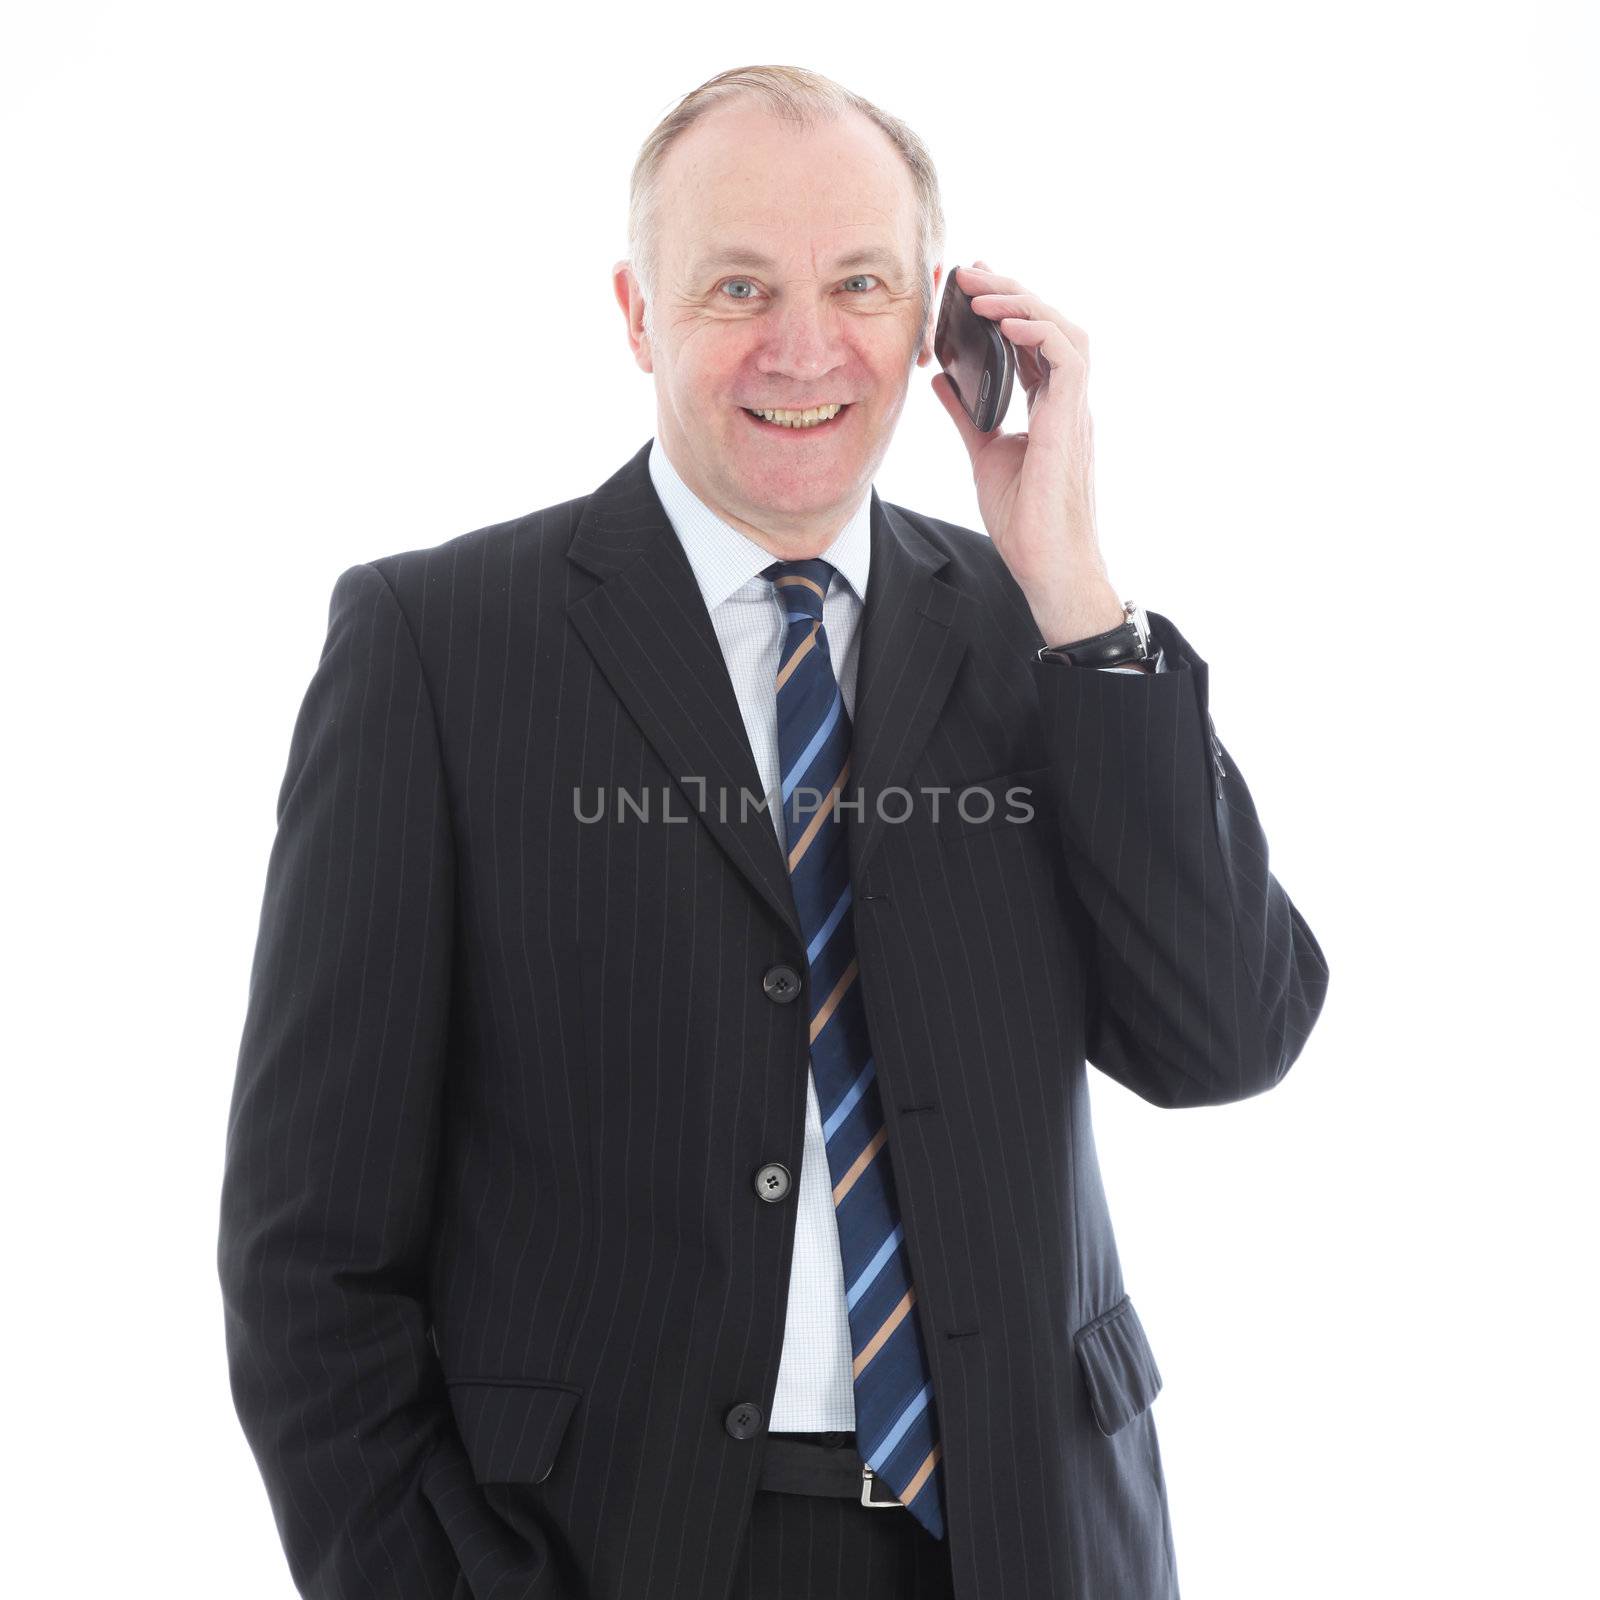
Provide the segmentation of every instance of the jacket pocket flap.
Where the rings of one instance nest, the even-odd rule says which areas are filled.
[[[1163,1384],[1146,1335],[1129,1296],[1125,1295],[1113,1307],[1078,1330],[1073,1338],[1098,1426],[1106,1436],[1115,1433],[1150,1405]]]
[[[448,1379],[448,1392],[458,1429],[478,1483],[542,1481],[551,1474],[556,1455],[582,1390],[569,1385],[540,1381]]]
[[[1003,826],[1019,826],[1036,820],[1042,812],[1054,812],[1051,768],[1047,765],[1008,772],[984,779],[950,784],[938,800],[939,812],[937,827],[942,834],[959,837]],[[931,805],[932,797],[914,793],[920,805]]]

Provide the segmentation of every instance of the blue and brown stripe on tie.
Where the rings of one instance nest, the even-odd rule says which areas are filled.
[[[858,973],[845,821],[833,802],[848,781],[852,726],[832,667],[822,610],[833,566],[822,559],[775,562],[765,569],[785,610],[787,624],[776,682],[778,744],[788,866],[807,955],[811,1067],[822,1116],[840,1246],[852,1346],[856,1441],[864,1460],[935,1538],[944,1535],[943,1471],[932,1389],[886,1143],[887,1133],[874,1068]]]

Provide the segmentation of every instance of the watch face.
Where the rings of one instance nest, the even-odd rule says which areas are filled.
[[[1142,606],[1135,606],[1131,613],[1131,617],[1139,636],[1141,646],[1145,656],[1152,655],[1149,626],[1146,611]]]

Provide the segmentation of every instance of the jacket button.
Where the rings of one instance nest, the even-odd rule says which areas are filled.
[[[785,964],[778,964],[767,970],[763,977],[763,988],[768,997],[779,1003],[787,1003],[795,999],[801,991],[800,974],[792,967]]]
[[[783,1200],[791,1190],[791,1177],[787,1168],[780,1163],[768,1163],[760,1168],[755,1177],[755,1191],[764,1201],[775,1202]]]
[[[749,1402],[743,1402],[733,1407],[727,1412],[724,1421],[726,1430],[734,1439],[745,1440],[751,1438],[759,1431],[762,1419],[762,1413],[759,1407]]]

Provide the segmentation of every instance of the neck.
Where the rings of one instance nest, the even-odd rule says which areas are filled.
[[[757,524],[729,508],[702,482],[691,461],[684,462],[685,451],[667,452],[658,426],[655,443],[683,484],[714,514],[779,560],[812,559],[822,555],[843,530],[854,511],[833,509],[826,513],[786,515],[780,512],[746,508],[763,519]]]

